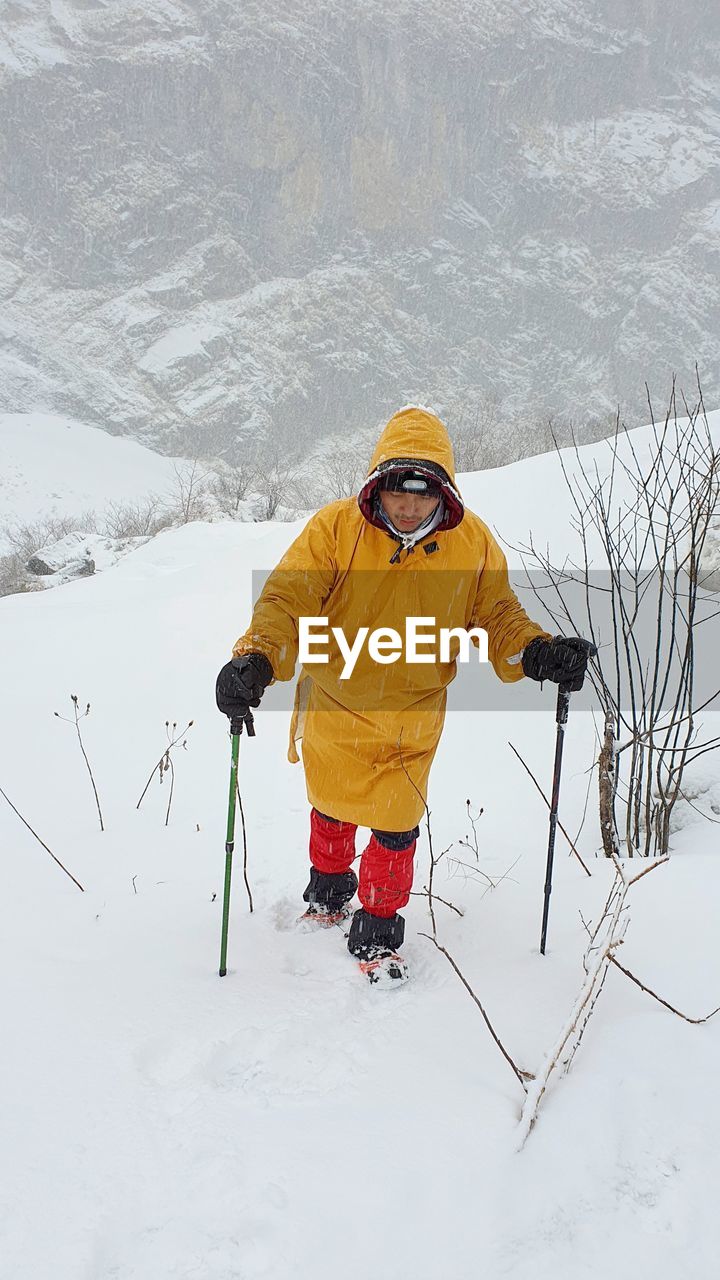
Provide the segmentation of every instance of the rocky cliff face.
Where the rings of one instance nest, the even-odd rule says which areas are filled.
[[[710,0],[447,0],[262,0],[6,0],[0,11],[0,391],[7,408],[43,407],[74,414],[178,452],[232,454],[247,433],[270,433],[285,447],[308,449],[318,437],[377,422],[410,397],[429,402],[457,422],[491,399],[502,407],[488,456],[495,461],[544,447],[535,425],[550,413],[605,421],[618,402],[633,412],[643,406],[645,379],[662,400],[673,372],[690,388],[697,360],[710,405],[720,398],[720,8]]]

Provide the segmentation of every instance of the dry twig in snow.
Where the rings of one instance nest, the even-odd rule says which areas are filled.
[[[512,743],[508,742],[509,746],[525,769],[542,797],[549,810],[551,809],[551,805],[540,785],[527,764]],[[591,873],[583,860],[571,838],[558,818],[557,825],[569,844],[571,850],[575,855],[588,876],[591,876]]]
[[[249,910],[251,914],[254,910],[253,899],[248,876],[248,854],[246,828],[243,805],[238,782],[236,777],[236,793],[241,820],[243,843],[243,876],[249,903]]]
[[[649,995],[664,1007],[682,1019],[693,1025],[701,1025],[713,1018],[720,1010],[720,1005],[707,1015],[699,1018],[693,1018],[674,1007],[657,993],[646,985],[634,974],[620,963],[614,955],[611,958],[614,965],[645,993]]]
[[[408,772],[403,757],[400,736],[398,743],[402,768],[422,802],[425,813],[430,853],[430,867],[427,890],[432,929],[432,934],[419,934],[428,939],[446,958],[477,1006],[492,1037],[523,1089],[527,1092],[527,1081],[531,1080],[532,1076],[518,1067],[498,1035],[481,1001],[446,948],[439,943],[437,936],[437,927],[434,907],[435,897],[433,890],[433,885],[435,868],[449,850],[444,850],[437,858],[434,853],[429,808],[424,798]]]
[[[52,851],[38,835],[16,807],[2,788],[0,788],[0,793],[9,806],[42,847],[48,852],[51,857],[64,872],[83,893],[84,891],[83,886],[55,855]]]
[[[184,736],[193,725],[194,721],[190,720],[185,728],[177,734],[177,722],[166,721],[165,725],[168,743],[161,757],[151,772],[135,808],[139,809],[156,772],[159,774],[159,779],[161,784],[166,773],[170,773],[170,792],[166,811],[165,826],[168,826],[171,806],[174,792],[174,782],[175,772],[171,752],[173,748],[179,745],[186,750],[186,740]]]
[[[80,715],[78,707],[79,700],[77,695],[71,694],[71,701],[73,705],[74,719],[72,720],[55,712],[55,717],[75,726],[80,747],[91,781],[98,813],[101,831],[104,831],[104,823],[98,793],[90,763],[85,749],[80,728],[80,721],[88,716],[90,711],[90,703],[87,704],[84,712]]]

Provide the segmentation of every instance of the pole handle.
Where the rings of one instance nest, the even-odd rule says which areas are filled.
[[[245,727],[248,737],[255,737],[254,718],[252,713],[249,709],[244,717],[231,717],[230,722],[230,732],[233,737],[241,735],[243,731],[243,725]]]
[[[564,727],[568,719],[570,698],[571,692],[575,691],[571,685],[563,684],[558,687],[558,692],[556,708],[556,724]]]

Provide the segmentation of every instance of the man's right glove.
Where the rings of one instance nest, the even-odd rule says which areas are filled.
[[[548,640],[544,637],[535,637],[525,648],[522,655],[522,664],[524,675],[539,682],[547,680],[565,687],[570,691],[577,691],[581,689],[587,669],[589,658],[595,656],[597,649],[593,643],[577,636],[568,637],[558,636]]]
[[[233,659],[224,665],[216,680],[216,702],[219,710],[233,720],[245,719],[251,707],[255,708],[259,706],[262,695],[273,678],[272,665],[263,653],[249,653]]]

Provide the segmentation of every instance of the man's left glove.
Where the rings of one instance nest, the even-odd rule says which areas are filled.
[[[244,719],[248,714],[250,708],[259,706],[262,695],[273,678],[273,669],[267,657],[261,653],[250,653],[232,659],[221,669],[216,682],[216,702],[219,710],[233,720]]]
[[[549,640],[543,637],[535,637],[525,648],[522,655],[522,667],[525,675],[537,681],[547,680],[563,686],[569,691],[578,691],[582,686],[590,657],[596,656],[597,650],[593,643],[580,637],[565,637],[559,636]]]

